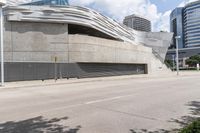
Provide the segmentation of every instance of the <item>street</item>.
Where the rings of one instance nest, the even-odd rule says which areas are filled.
[[[179,128],[182,121],[186,121],[184,118],[194,117],[199,115],[200,109],[200,73],[199,75],[160,77],[161,78],[155,77],[151,78],[147,77],[107,80],[84,82],[68,84],[64,84],[36,86],[32,86],[13,88],[0,88],[0,133],[39,133],[43,132],[52,133],[126,133],[158,131],[159,132],[170,131],[174,129]]]

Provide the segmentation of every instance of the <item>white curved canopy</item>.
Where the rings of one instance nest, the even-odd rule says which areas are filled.
[[[25,5],[27,6],[13,6],[5,8],[5,14],[6,14],[9,21],[23,21],[44,22],[50,22],[63,23],[76,24],[85,26],[93,28],[110,36],[118,40],[123,40],[121,41],[129,42],[135,44],[135,39],[134,34],[132,30],[129,30],[121,25],[115,21],[91,9],[83,7],[73,6],[54,6],[56,7],[48,6],[29,6]]]

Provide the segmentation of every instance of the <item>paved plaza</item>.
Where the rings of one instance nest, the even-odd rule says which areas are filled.
[[[188,73],[186,72],[179,76],[174,75],[176,74],[157,77],[157,76],[129,76],[102,78],[73,80],[66,80],[64,79],[55,83],[54,81],[35,81],[27,82],[7,83],[5,87],[0,89],[0,133],[39,133],[43,132],[52,133],[134,133],[154,131],[163,132],[166,130],[172,130],[178,128],[188,120],[199,115],[200,115],[200,73],[196,72]]]

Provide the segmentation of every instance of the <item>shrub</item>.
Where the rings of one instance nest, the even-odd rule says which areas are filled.
[[[186,64],[190,65],[188,66],[196,67],[196,65],[200,63],[200,55],[194,55],[196,56],[191,56],[190,58],[186,60]]]
[[[195,121],[194,122],[182,129],[179,133],[200,133],[200,119]]]
[[[173,61],[171,60],[165,60],[165,64],[166,64],[168,68],[173,68]]]

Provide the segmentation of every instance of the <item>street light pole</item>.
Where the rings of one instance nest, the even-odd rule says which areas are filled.
[[[4,32],[3,28],[4,30],[3,22],[4,24],[3,15],[3,7],[6,3],[6,1],[4,0],[0,0],[0,42],[1,56],[1,86],[4,86],[4,52],[3,47],[4,49],[3,40],[3,30]]]
[[[175,55],[172,55],[173,64],[173,68],[172,68],[174,72],[175,68]]]
[[[176,67],[177,75],[179,75],[179,46],[178,48],[179,39],[181,39],[181,37],[180,36],[176,36],[175,38],[176,40]]]

